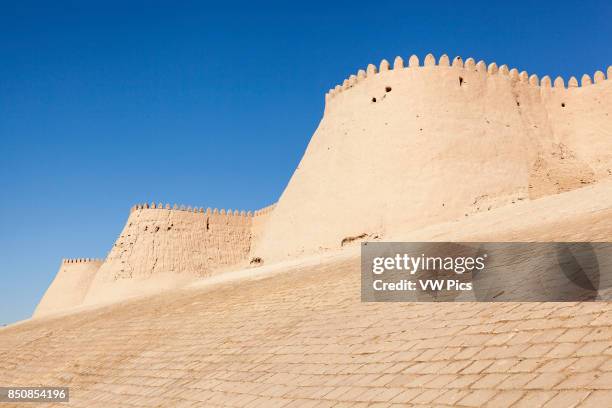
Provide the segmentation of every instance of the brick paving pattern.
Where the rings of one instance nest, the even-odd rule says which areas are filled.
[[[127,407],[403,407],[407,406],[512,407],[603,407],[612,405],[612,305],[608,303],[360,303],[358,259],[290,271],[260,280],[229,284],[212,289],[185,289],[61,317],[30,321],[0,330],[0,386],[70,386],[72,407]]]

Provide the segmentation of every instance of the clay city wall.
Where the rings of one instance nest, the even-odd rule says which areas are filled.
[[[612,68],[589,75],[569,79],[567,88],[562,78],[542,77],[502,65],[457,57],[451,61],[445,54],[437,60],[429,53],[421,64],[417,56],[411,56],[406,66],[401,56],[396,58],[392,69],[387,60],[359,71],[327,93],[324,115],[287,187],[276,204],[254,212],[150,203],[133,206],[125,227],[88,286],[81,303],[88,304],[117,300],[149,291],[170,288],[232,268],[254,265],[333,250],[365,240],[382,239],[437,223],[452,221],[478,213],[583,187],[612,176]],[[62,285],[59,273],[54,286]]]
[[[70,309],[82,303],[94,277],[103,262],[103,259],[81,258],[76,259],[64,259],[62,260],[58,271],[54,279],[46,291],[34,312],[33,316],[37,317]]]
[[[430,53],[421,65],[417,56],[411,56],[406,67],[401,57],[396,58],[392,69],[384,59],[377,70],[373,64],[346,79],[327,94],[324,115],[299,164],[271,216],[257,252],[266,261],[298,256],[334,249],[365,239],[374,239],[440,222],[444,222],[506,205],[568,191],[596,182],[612,175],[612,82],[600,71],[582,77],[582,87],[572,76],[566,89],[562,77],[552,81],[547,75],[541,79],[524,71],[468,59],[441,57],[438,63]]]
[[[265,210],[253,212],[164,204],[149,203],[133,206],[124,228],[114,244],[104,263],[96,275],[85,299],[85,304],[99,303],[156,290],[180,286],[194,279],[209,276],[242,265],[248,266],[252,240],[252,225],[270,211]]]

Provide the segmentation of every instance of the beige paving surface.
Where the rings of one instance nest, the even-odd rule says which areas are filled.
[[[57,318],[36,319],[0,330],[0,384],[5,385],[47,385],[71,387],[71,407],[233,407],[463,406],[526,407],[607,406],[612,400],[612,305],[605,303],[506,303],[432,304],[428,303],[368,304],[360,303],[358,261],[354,259],[295,270],[256,281],[227,284],[221,287],[177,290],[151,297]]]

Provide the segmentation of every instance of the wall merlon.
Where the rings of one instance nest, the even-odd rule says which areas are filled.
[[[560,76],[557,76],[554,81],[554,87],[556,88],[565,89],[565,83],[564,79]]]
[[[582,78],[581,79],[581,85],[582,87],[587,86],[592,84],[592,82],[591,77],[587,74],[583,74]]]
[[[443,54],[440,58],[438,62],[438,65],[441,66],[450,66],[450,60],[447,54]]]
[[[488,73],[492,75],[497,74],[498,72],[498,67],[496,63],[494,62],[493,62],[489,64],[488,69]]]
[[[468,69],[474,69],[475,67],[475,59],[471,57],[469,57],[465,62],[465,68]]]
[[[409,67],[419,67],[420,61],[419,63],[419,58],[415,55],[414,54],[410,56],[409,61]]]
[[[403,59],[399,56],[396,56],[394,60],[393,70],[403,69],[404,67],[404,63]]]
[[[578,83],[577,79],[573,76],[569,79],[568,84],[568,88],[578,87]]]
[[[612,79],[612,65],[607,68],[607,78],[608,80]]]
[[[535,86],[539,86],[539,79],[537,75],[536,74],[532,74],[529,78],[529,84]]]
[[[476,65],[476,71],[480,72],[485,73],[487,72],[487,68],[486,63],[482,60],[480,60]]]
[[[542,87],[547,88],[551,88],[552,82],[550,76],[546,75],[543,77],[542,78],[540,83]]]
[[[528,71],[521,71],[519,75],[519,81],[521,82],[528,83],[529,81],[529,74],[526,72]]]
[[[369,63],[366,69],[366,76],[369,77],[374,75],[377,73],[377,69],[375,65]]]
[[[594,81],[596,84],[599,83],[603,82],[606,79],[604,74],[603,72],[598,70],[594,74]]]
[[[464,64],[462,58],[459,56],[457,56],[453,59],[452,66],[458,68],[463,68],[464,66]]]
[[[385,59],[384,59],[380,62],[379,67],[379,72],[389,71],[390,66],[389,62]]]
[[[519,78],[519,74],[518,70],[519,69],[513,68],[509,70],[509,75],[512,80],[518,80]]]
[[[424,60],[424,66],[434,66],[436,65],[436,61],[434,55],[430,53],[428,54],[427,54]]]

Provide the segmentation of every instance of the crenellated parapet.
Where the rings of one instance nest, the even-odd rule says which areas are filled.
[[[567,89],[590,86],[612,79],[612,66],[608,67],[606,73],[598,70],[591,76],[587,74],[582,75],[580,82],[573,75],[567,82],[567,88],[563,79],[560,75],[553,80],[547,74],[540,79],[536,74],[529,75],[527,71],[520,71],[515,68],[509,68],[506,64],[499,66],[494,62],[487,65],[483,60],[477,61],[473,58],[468,58],[464,61],[459,55],[451,60],[445,53],[438,59],[437,63],[433,54],[428,54],[421,63],[418,56],[414,55],[409,57],[407,67],[403,58],[399,56],[395,58],[392,66],[386,59],[382,60],[377,68],[374,64],[369,64],[365,70],[361,69],[355,74],[351,75],[340,84],[329,90],[325,95],[326,102],[330,102],[336,96],[351,89],[367,79],[386,72],[410,69],[429,69],[433,68],[446,69],[458,69],[475,71],[488,75],[502,75],[516,81],[522,82],[531,86],[546,88]]]
[[[268,214],[272,212],[274,209],[276,205],[276,203],[271,205],[255,211],[254,214],[254,216],[263,216]]]
[[[104,262],[104,259],[100,258],[65,258],[67,259],[62,259],[62,264],[87,263],[100,263]]]
[[[167,203],[166,204],[153,202],[149,204],[149,203],[138,204],[131,207],[130,213],[141,210],[148,210],[155,209],[162,210],[179,211],[203,214],[208,215],[222,215],[238,217],[251,217],[264,214],[269,212],[273,209],[274,205],[269,206],[259,210],[254,211],[250,211],[234,209],[221,209],[208,207],[208,208],[186,205],[171,204]]]

